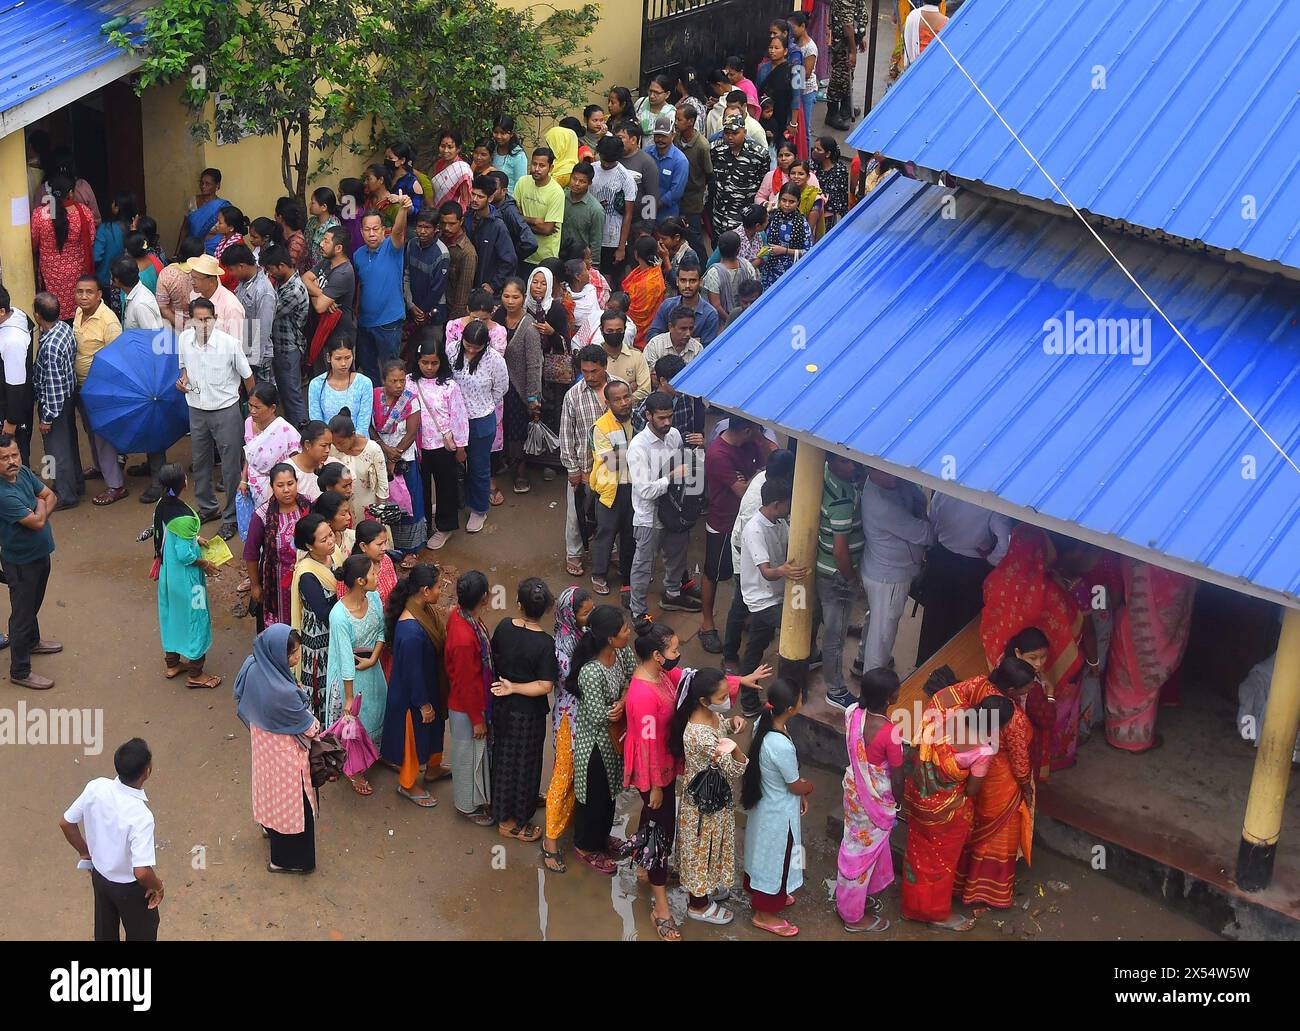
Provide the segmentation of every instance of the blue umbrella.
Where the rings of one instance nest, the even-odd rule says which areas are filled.
[[[176,337],[171,329],[157,330],[134,329],[125,331],[95,355],[90,372],[81,390],[81,396],[93,431],[111,442],[120,453],[126,454],[164,451],[189,431],[188,405],[184,394],[175,387],[179,376]]]

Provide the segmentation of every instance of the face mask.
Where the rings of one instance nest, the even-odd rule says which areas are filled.
[[[680,656],[665,659],[662,661],[662,669],[666,671],[670,671],[676,668],[680,661]]]
[[[621,343],[624,338],[624,332],[602,332],[602,336],[605,342],[610,345]]]
[[[720,703],[709,703],[707,707],[712,712],[720,714],[726,712],[731,706],[730,700]]]
[[[384,160],[384,166],[390,173],[396,171],[396,162],[389,160]]]

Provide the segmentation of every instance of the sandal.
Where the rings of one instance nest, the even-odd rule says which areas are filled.
[[[355,778],[349,777],[349,782],[352,788],[358,795],[365,796],[369,796],[373,794],[373,787],[362,777],[359,776]]]
[[[680,931],[671,916],[667,918],[661,918],[654,916],[652,911],[652,919],[657,933],[660,939],[667,941],[681,941],[681,936]]]
[[[598,873],[608,876],[613,876],[617,871],[617,867],[608,857],[601,853],[587,853],[575,848],[575,856],[582,862],[590,867]]]
[[[490,505],[495,507],[503,505],[505,500],[503,493],[498,489],[493,490],[490,494],[489,499]]]
[[[418,556],[414,553],[410,553],[405,555],[399,564],[399,568],[404,572],[408,572],[414,569],[419,563]]]
[[[192,678],[187,681],[187,687],[191,689],[215,689],[222,683],[223,679],[221,676],[213,675],[209,675],[196,679]]]
[[[576,577],[582,576],[584,571],[581,558],[574,556],[570,556],[566,558],[566,571],[568,575]]]
[[[758,929],[766,931],[782,937],[795,937],[799,932],[799,928],[795,925],[786,920],[782,920],[779,924],[773,926],[752,922],[752,926]]]
[[[427,791],[420,795],[416,795],[400,786],[397,789],[398,794],[406,798],[418,806],[425,808],[432,808],[437,806],[437,800],[430,794]]]
[[[181,665],[176,667],[165,667],[164,676],[169,680],[174,679],[182,674],[186,670]]]
[[[236,587],[236,592],[242,594],[251,592],[251,579],[245,576]]]
[[[610,589],[606,578],[593,576],[591,579],[592,589],[596,595],[605,596],[610,595]]]
[[[689,918],[716,925],[725,925],[731,923],[735,915],[730,911],[718,905],[717,901],[711,901],[708,906],[702,909],[688,908],[687,914]]]
[[[540,851],[543,857],[545,866],[548,871],[561,874],[567,872],[567,867],[563,859],[563,855],[561,851],[557,850],[553,852],[543,847]]]
[[[462,813],[457,809],[458,814],[474,823],[476,826],[485,827],[493,826],[496,822],[494,818],[489,814],[480,810],[470,813]]]
[[[436,767],[432,770],[426,770],[423,778],[424,784],[431,784],[443,780],[451,778],[452,774],[451,770],[445,767]],[[435,775],[430,776],[431,772]]]
[[[853,934],[860,933],[875,933],[884,931],[889,929],[891,925],[890,921],[878,915],[873,918],[873,922],[867,926],[855,926],[846,922],[841,922],[845,932]]]
[[[530,823],[524,823],[508,831],[498,827],[498,831],[501,836],[514,839],[526,843],[533,843],[539,840],[541,836],[541,829]]]

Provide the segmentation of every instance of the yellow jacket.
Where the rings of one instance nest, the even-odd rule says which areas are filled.
[[[619,485],[630,481],[626,460],[627,449],[633,435],[631,419],[621,424],[610,410],[606,410],[592,426],[591,440],[593,459],[588,485],[606,508],[612,508]]]

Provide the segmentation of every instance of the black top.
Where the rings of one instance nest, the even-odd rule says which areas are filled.
[[[557,682],[559,677],[554,640],[550,634],[515,625],[513,619],[507,618],[497,625],[492,638],[493,663],[497,676],[518,683],[537,681]],[[527,711],[532,709],[544,714],[549,710],[549,695],[534,696],[510,695],[493,699],[494,709]]]

